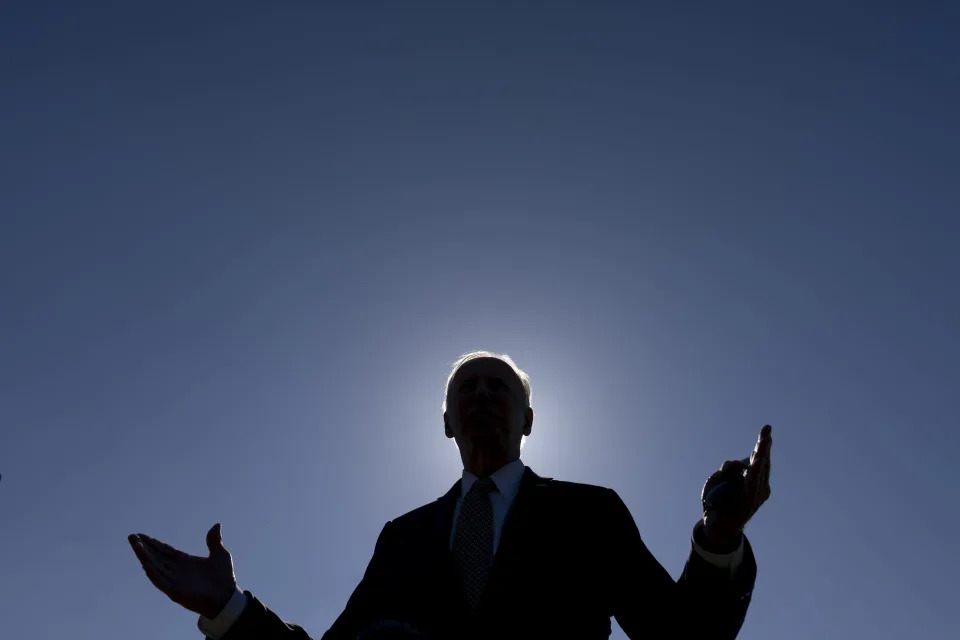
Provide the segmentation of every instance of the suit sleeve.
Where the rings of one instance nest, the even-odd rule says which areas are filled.
[[[321,640],[355,640],[363,630],[368,628],[382,617],[387,606],[390,571],[388,548],[390,544],[391,522],[388,521],[379,535],[373,555],[361,580],[348,600],[346,607],[327,632],[323,635]]]
[[[375,617],[382,600],[384,569],[384,554],[390,521],[380,533],[373,556],[360,582],[349,599],[345,609],[326,633],[322,636],[322,640],[354,640],[367,623]],[[249,592],[245,591],[248,601],[241,615],[220,640],[313,640],[303,628],[295,624],[286,622]]]
[[[732,576],[728,570],[711,565],[692,549],[680,578],[676,582],[647,548],[629,511],[615,491],[608,490],[606,509],[610,518],[606,551],[607,581],[612,612],[620,626],[631,639],[651,637],[698,637],[730,640],[735,639],[743,623],[750,600],[756,574],[756,564],[748,541],[744,540],[744,555],[740,566]]]

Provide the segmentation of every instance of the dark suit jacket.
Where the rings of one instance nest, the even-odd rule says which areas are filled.
[[[525,638],[608,638],[612,615],[630,638],[735,638],[741,626],[749,603],[756,573],[755,557],[746,541],[743,562],[734,577],[706,562],[692,550],[680,578],[676,582],[648,551],[626,506],[612,489],[539,477],[528,466],[504,526],[487,585],[475,616],[469,614],[456,582],[449,542],[452,518],[459,491],[459,480],[444,496],[385,524],[366,572],[332,627],[323,636],[323,640],[354,640],[362,631],[399,622],[434,640]],[[309,640],[303,628],[285,622],[248,592],[249,604],[222,640]]]

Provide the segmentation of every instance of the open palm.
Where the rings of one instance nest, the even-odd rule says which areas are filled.
[[[236,583],[231,554],[223,547],[220,524],[216,524],[207,532],[206,541],[209,552],[208,557],[190,555],[145,534],[130,534],[128,540],[151,583],[173,601],[187,609],[211,619],[215,617],[229,600],[236,588]]]

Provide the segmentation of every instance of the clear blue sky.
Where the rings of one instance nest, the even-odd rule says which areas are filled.
[[[774,424],[772,497],[748,528],[760,565],[755,595],[741,639],[954,637],[960,515],[956,502],[960,401],[960,178],[960,17],[956,3],[750,3],[651,7],[644,3],[260,3],[122,3],[109,9],[82,3],[6,2],[0,11],[0,632],[3,638],[199,638],[194,617],[150,586],[126,541],[128,532],[146,532],[193,553],[205,553],[204,533],[219,520],[241,585],[318,637],[338,614],[365,567],[383,522],[442,494],[461,473],[456,446],[443,437],[440,407],[447,366],[462,352],[480,347],[509,353],[532,377],[536,421],[522,458],[540,474],[615,487],[630,507],[649,547],[675,577],[683,567],[703,479],[724,460],[748,454],[763,423]]]

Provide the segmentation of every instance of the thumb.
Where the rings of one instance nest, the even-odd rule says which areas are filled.
[[[217,523],[209,530],[206,536],[206,543],[211,557],[224,553],[226,550],[223,545],[221,531],[221,527],[220,523]]]

